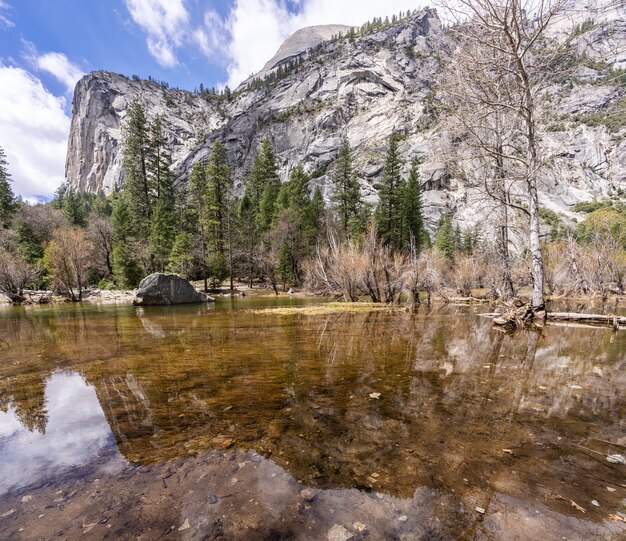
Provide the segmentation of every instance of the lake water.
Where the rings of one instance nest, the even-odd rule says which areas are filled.
[[[346,539],[626,540],[626,465],[607,461],[606,456],[626,454],[626,333],[595,328],[549,326],[541,331],[507,335],[493,329],[482,308],[435,305],[413,313],[401,310],[311,313],[270,308],[277,304],[295,307],[316,301],[262,299],[218,301],[216,305],[142,309],[129,306],[59,306],[0,309],[0,539]]]

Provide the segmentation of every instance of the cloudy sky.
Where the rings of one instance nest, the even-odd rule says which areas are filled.
[[[74,84],[87,72],[100,69],[168,81],[170,85],[192,90],[202,84],[207,87],[229,85],[234,88],[249,75],[261,68],[291,33],[304,26],[332,23],[358,25],[372,18],[417,8],[422,0],[244,0],[104,0],[95,2],[82,0],[0,0],[0,144],[7,154],[14,191],[29,200],[48,199],[64,179],[64,166]]]

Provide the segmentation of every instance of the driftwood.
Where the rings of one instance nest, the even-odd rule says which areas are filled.
[[[541,326],[546,320],[546,313],[544,309],[535,309],[529,305],[524,305],[519,307],[515,307],[494,318],[493,321],[494,325],[509,329],[520,329],[530,325],[537,325]]]
[[[617,329],[623,326],[626,326],[626,317],[613,315],[584,314],[580,313],[552,312],[548,312],[548,320],[561,322],[564,321],[580,322],[590,324],[595,324],[607,326]]]
[[[541,326],[545,321],[566,322],[576,322],[597,325],[601,325],[610,327],[616,330],[622,327],[626,327],[626,317],[622,316],[578,313],[556,312],[547,312],[544,310],[536,310],[528,305],[519,307],[515,307],[493,318],[494,325],[509,329],[519,329],[529,325]]]

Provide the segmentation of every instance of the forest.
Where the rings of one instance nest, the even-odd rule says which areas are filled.
[[[538,190],[542,172],[549,168],[551,156],[542,141],[542,133],[551,127],[549,96],[557,77],[571,76],[572,47],[546,36],[546,30],[562,5],[558,2],[540,8],[532,25],[518,8],[503,14],[489,9],[489,3],[461,2],[472,17],[449,27],[448,61],[443,67],[432,103],[449,138],[443,151],[467,184],[475,187],[484,218],[474,227],[463,229],[453,206],[434,212],[424,206],[419,158],[401,154],[402,128],[389,135],[382,174],[375,185],[377,205],[363,197],[363,174],[356,165],[347,134],[328,169],[328,184],[322,187],[301,162],[288,164],[289,178],[281,180],[270,136],[261,139],[242,186],[234,186],[224,144],[216,139],[205,162],[195,163],[186,181],[179,181],[172,170],[171,151],[160,116],[152,116],[137,99],[131,104],[123,128],[124,189],[111,195],[82,193],[62,185],[51,202],[31,205],[14,198],[4,151],[0,156],[0,290],[15,303],[27,301],[26,289],[45,289],[81,301],[85,288],[132,290],[150,272],[171,272],[203,283],[205,290],[234,289],[236,283],[278,291],[297,286],[315,294],[339,297],[352,302],[367,296],[374,302],[406,302],[416,304],[435,295],[441,299],[482,297],[509,302],[519,296],[528,298],[530,312],[543,313],[547,295],[596,295],[605,300],[610,294],[623,294],[626,280],[626,210],[620,193],[571,206],[581,219],[572,220],[540,205]],[[388,22],[376,21],[358,32],[367,33]]]

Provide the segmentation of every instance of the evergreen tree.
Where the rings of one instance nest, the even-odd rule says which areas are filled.
[[[171,156],[166,138],[162,126],[161,118],[158,114],[150,124],[147,159],[147,174],[149,178],[149,185],[151,189],[151,194],[155,200],[164,200],[167,206],[173,208],[174,204],[175,192],[173,175],[171,173]]]
[[[240,242],[244,249],[245,257],[247,261],[249,274],[249,284],[252,288],[255,266],[255,252],[257,245],[257,240],[258,234],[257,230],[256,217],[257,213],[252,199],[246,191],[240,202],[238,209],[238,215]]]
[[[280,188],[280,180],[278,176],[278,170],[274,153],[269,139],[265,138],[262,142],[259,152],[255,157],[254,161],[248,176],[248,183],[246,187],[246,192],[252,205],[257,221],[257,226],[259,235],[267,231],[274,217],[275,205]]]
[[[112,258],[113,276],[116,285],[121,288],[135,288],[145,273],[137,256],[136,245],[133,238],[136,222],[130,209],[126,194],[120,194],[113,200],[111,221],[113,246],[111,258]]]
[[[439,227],[436,234],[435,243],[435,247],[441,251],[448,258],[452,259],[456,250],[456,237],[452,222],[452,212],[446,212],[441,218]]]
[[[175,226],[173,209],[165,198],[160,198],[157,202],[154,208],[151,222],[148,242],[152,265],[154,271],[163,272],[165,269],[167,261],[175,239]]]
[[[311,200],[309,211],[310,215],[309,219],[314,228],[317,238],[321,230],[323,217],[325,210],[325,202],[321,191],[319,187],[317,187],[314,192],[313,196]]]
[[[105,217],[110,217],[112,212],[112,206],[110,201],[102,190],[99,190],[94,201],[93,206],[93,210],[98,216]]]
[[[402,198],[403,246],[406,249],[410,248],[412,242],[414,242],[415,249],[418,251],[429,245],[429,241],[428,234],[424,225],[422,195],[421,192],[421,184],[418,167],[420,162],[416,159],[412,162],[408,180],[405,185]]]
[[[229,210],[230,191],[232,187],[232,181],[226,151],[222,143],[217,139],[212,148],[211,158],[207,167],[207,178],[206,207],[208,232],[208,243],[212,250],[224,255],[224,247],[227,225],[227,214]]]
[[[168,272],[176,273],[185,278],[190,279],[194,265],[193,250],[193,238],[189,233],[181,232],[176,236],[170,253],[167,268]]]
[[[363,203],[361,196],[359,184],[353,169],[352,154],[348,139],[344,135],[336,161],[336,166],[331,177],[333,188],[333,193],[332,198],[335,204],[336,211],[344,234],[358,234],[362,220]]]
[[[125,191],[128,196],[128,203],[131,211],[138,224],[138,232],[143,239],[147,239],[150,231],[150,222],[152,215],[152,189],[148,172],[148,159],[150,152],[150,146],[148,126],[148,122],[145,111],[139,101],[135,100],[131,104],[128,110],[128,117],[124,129],[124,141],[123,145],[125,184]]]
[[[136,287],[144,276],[144,272],[140,263],[130,246],[126,243],[117,243],[113,245],[112,255],[113,279],[117,287],[124,289],[132,289]]]
[[[378,236],[394,248],[400,248],[402,244],[403,230],[403,208],[404,182],[400,176],[401,161],[398,148],[398,136],[395,134],[390,137],[387,152],[382,183],[378,186],[379,202],[375,216]]]
[[[284,286],[283,290],[286,289],[286,284],[295,280],[296,278],[293,271],[296,264],[294,260],[293,255],[288,242],[284,240],[281,244],[277,254],[276,269],[276,273],[278,280],[282,282]]]
[[[193,229],[198,237],[198,243],[200,247],[200,266],[205,284],[204,290],[208,291],[207,249],[209,222],[207,207],[207,170],[206,166],[197,161],[192,168],[189,181],[189,198],[190,214],[192,215],[195,226]]]
[[[10,185],[11,180],[11,176],[8,170],[8,161],[7,161],[4,149],[0,146],[0,225],[6,226],[9,222],[16,208],[16,202],[15,197]]]
[[[72,225],[82,227],[86,226],[84,207],[81,195],[76,192],[72,186],[64,195],[62,209],[65,217],[69,224]]]

